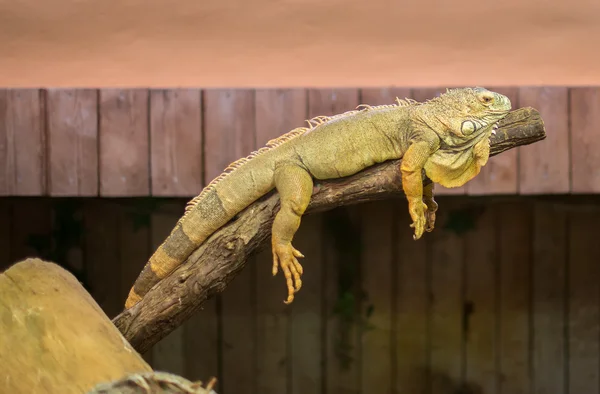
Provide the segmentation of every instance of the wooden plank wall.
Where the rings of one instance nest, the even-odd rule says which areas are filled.
[[[227,290],[145,355],[155,368],[175,372],[196,380],[213,374],[220,378],[219,393],[489,393],[600,393],[600,254],[594,229],[600,218],[600,196],[502,197],[445,196],[438,199],[441,209],[436,230],[418,242],[412,241],[405,201],[400,199],[354,206],[304,218],[296,244],[305,255],[304,286],[291,306],[284,306],[285,286],[282,277],[272,278],[269,251],[257,255]],[[59,261],[77,275],[110,317],[119,312],[132,282],[152,250],[171,228],[187,199],[12,198],[0,198],[0,268],[29,255]],[[294,101],[295,94],[284,98]]]
[[[284,306],[285,287],[282,277],[271,278],[269,251],[257,255],[224,293],[205,303],[204,309],[144,355],[155,367],[196,379],[219,376],[219,393],[540,393],[599,392],[600,346],[598,255],[592,226],[600,219],[600,199],[594,196],[538,197],[547,194],[592,194],[600,192],[598,131],[600,88],[536,87],[490,87],[509,96],[515,107],[533,106],[541,111],[549,134],[546,141],[495,156],[476,179],[459,189],[438,189],[440,208],[437,230],[418,243],[412,240],[404,201],[386,201],[341,209],[304,218],[295,244],[305,254],[303,288],[292,306]],[[129,287],[152,251],[171,229],[188,199],[232,161],[263,145],[266,141],[303,124],[304,119],[351,110],[359,103],[380,104],[393,102],[396,96],[422,100],[438,94],[442,89],[389,89],[155,90],[0,90],[0,197],[0,244],[0,266],[33,254],[60,262],[78,275],[109,315],[119,313]],[[479,196],[503,194],[511,198]]]
[[[440,93],[443,89],[390,88],[386,89],[255,90],[147,89],[94,89],[0,90],[0,195],[9,196],[187,196],[193,196],[230,162],[263,145],[267,140],[304,124],[304,119],[317,115],[333,114],[354,108],[358,103],[379,104],[393,102],[396,96],[424,100]],[[437,194],[462,195],[600,193],[600,141],[597,137],[600,103],[600,87],[489,87],[509,96],[515,107],[532,106],[540,110],[546,125],[548,137],[545,141],[511,151],[493,158],[476,179],[461,188],[451,189],[438,188]]]

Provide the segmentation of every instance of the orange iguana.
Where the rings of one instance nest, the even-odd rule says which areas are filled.
[[[125,307],[131,308],[159,281],[185,261],[187,257],[213,233],[256,200],[274,189],[279,193],[280,207],[272,226],[273,276],[281,266],[287,282],[288,292],[286,303],[290,303],[301,286],[302,267],[298,261],[303,255],[292,246],[292,241],[312,195],[314,178],[320,180],[349,176],[377,163],[402,158],[400,168],[403,186],[414,231],[414,239],[419,239],[425,231],[433,231],[437,205],[433,198],[433,184],[423,187],[423,171],[429,179],[446,187],[459,187],[477,175],[489,158],[489,137],[494,133],[498,123],[511,109],[510,99],[502,95],[482,88],[450,89],[440,96],[422,103],[411,100],[398,100],[395,104],[372,107],[365,105],[353,111],[330,117],[317,117],[308,121],[308,127],[297,128],[271,141],[264,147],[233,163],[188,204],[184,214],[168,237],[150,258],[130,292]]]

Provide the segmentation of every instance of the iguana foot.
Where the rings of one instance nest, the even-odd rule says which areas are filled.
[[[429,211],[427,211],[427,205],[423,202],[421,198],[417,198],[413,199],[409,199],[409,211],[411,218],[414,222],[409,227],[414,228],[414,232],[413,239],[418,240],[422,235],[426,227],[426,223],[429,227]],[[424,216],[426,211],[428,213],[428,217]],[[435,213],[432,218],[435,219]]]
[[[436,216],[436,212],[438,208],[438,204],[432,199],[424,202],[426,203],[427,209],[425,213],[426,219],[426,224],[425,231],[430,232],[432,232],[434,228]]]
[[[275,276],[278,272],[278,267],[280,266],[285,276],[288,289],[288,298],[283,303],[289,304],[293,301],[295,292],[299,291],[302,285],[301,276],[303,272],[303,268],[297,259],[305,256],[293,247],[290,243],[279,243],[273,245],[273,263],[272,274]]]

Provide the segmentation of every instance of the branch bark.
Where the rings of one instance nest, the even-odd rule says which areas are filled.
[[[215,233],[188,258],[186,262],[150,290],[136,306],[121,313],[112,321],[138,352],[143,353],[189,318],[207,299],[224,290],[227,285],[241,270],[245,265],[247,258],[260,249],[270,237],[271,224],[279,206],[278,194],[272,192],[251,205],[235,219]],[[376,165],[350,177],[315,183],[312,199],[306,214],[320,212],[346,205],[403,196],[398,160]],[[532,108],[523,108],[510,112],[501,122],[496,135],[491,138],[491,156],[519,146],[530,144],[545,138],[544,124],[538,111]],[[272,297],[285,297],[283,292]],[[269,269],[263,273],[269,276]],[[303,296],[300,290],[298,297]]]

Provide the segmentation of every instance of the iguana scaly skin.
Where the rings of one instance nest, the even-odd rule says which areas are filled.
[[[414,231],[414,239],[419,239],[425,231],[433,231],[437,206],[433,198],[433,184],[423,187],[423,171],[429,179],[446,187],[459,187],[477,175],[489,158],[489,138],[495,131],[497,124],[511,109],[510,99],[502,95],[482,88],[463,88],[449,90],[440,96],[422,103],[411,100],[398,100],[395,104],[372,107],[365,105],[356,110],[330,117],[318,117],[310,120],[308,127],[295,129],[267,143],[265,147],[233,163],[188,204],[185,213],[167,238],[151,257],[130,291],[125,307],[130,308],[159,281],[170,273],[212,234],[249,205],[275,188],[280,196],[280,207],[272,226],[273,276],[281,268],[287,281],[288,293],[286,303],[290,303],[301,286],[302,267],[298,261],[303,255],[292,246],[292,241],[312,195],[314,179],[322,180],[349,176],[377,163],[402,158],[400,168],[403,186]]]

